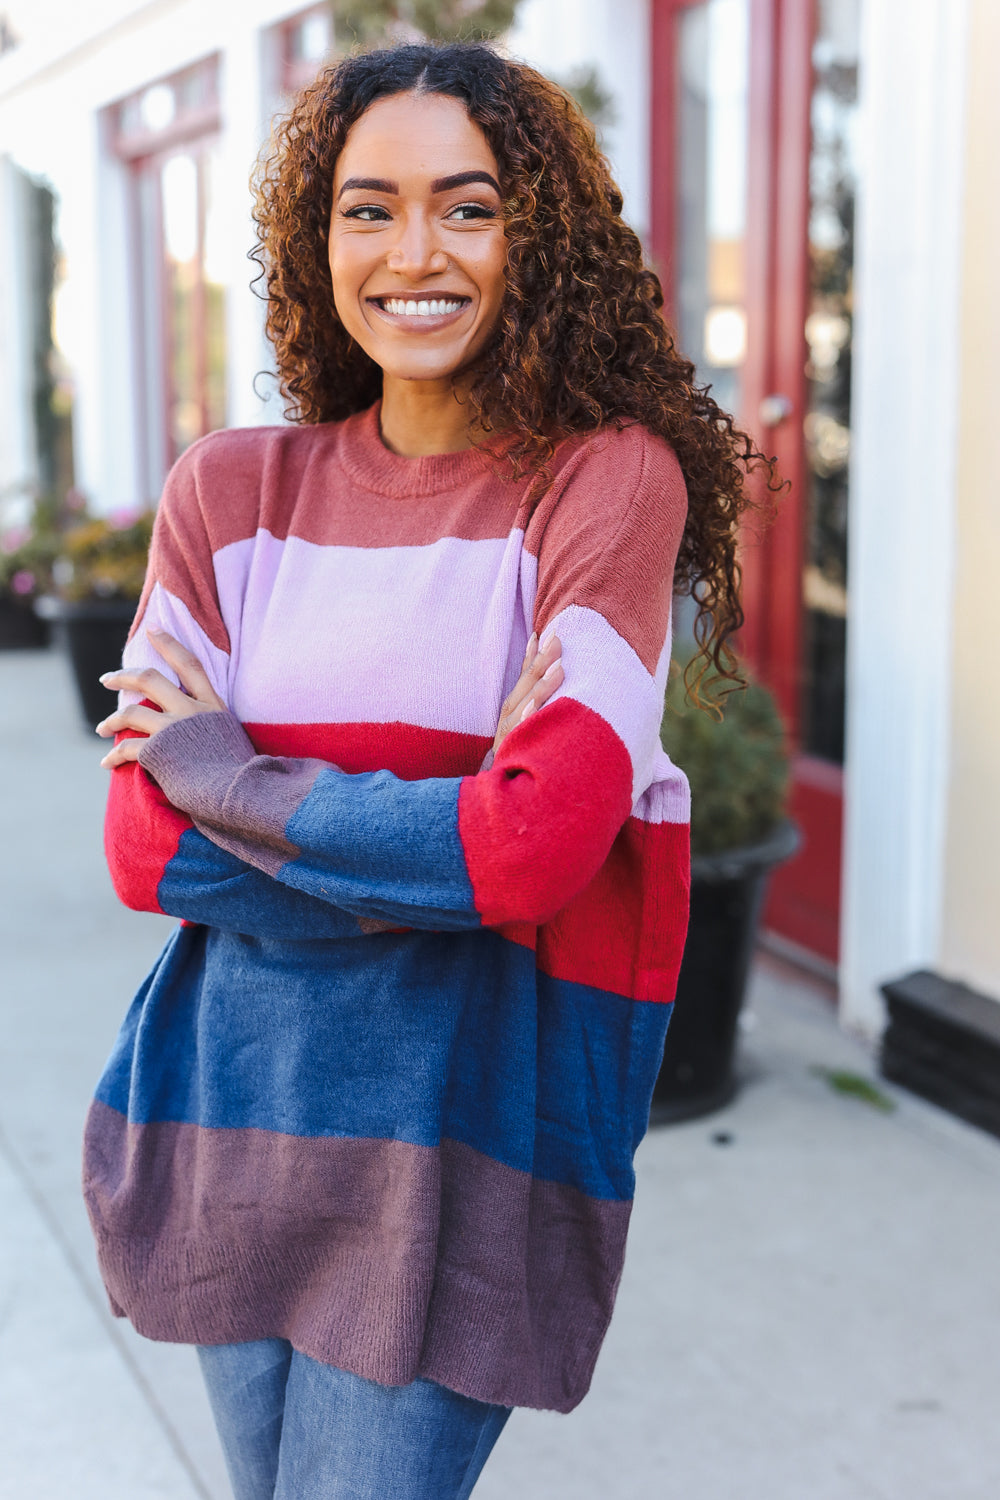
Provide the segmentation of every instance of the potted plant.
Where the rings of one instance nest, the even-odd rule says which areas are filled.
[[[153,510],[121,509],[102,517],[82,514],[61,533],[59,552],[52,565],[53,589],[35,605],[40,615],[54,623],[69,653],[86,722],[93,726],[108,714],[112,702],[97,678],[120,662],[125,640],[142,589],[154,514]]]
[[[52,497],[37,497],[28,519],[22,524],[7,525],[0,533],[0,649],[18,649],[43,647],[49,644],[50,630],[48,623],[35,612],[36,600],[51,588],[53,562],[59,551],[58,509]]]
[[[770,871],[797,851],[799,832],[785,815],[790,767],[785,733],[774,699],[763,686],[750,680],[746,688],[730,693],[719,707],[704,709],[687,702],[682,667],[675,663],[667,691],[661,737],[665,748],[690,781],[692,870],[690,923],[662,1065],[654,1093],[650,1122],[657,1124],[695,1117],[721,1107],[735,1092],[734,1056],[738,1021]]]

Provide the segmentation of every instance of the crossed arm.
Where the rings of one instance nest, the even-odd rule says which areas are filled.
[[[106,846],[113,882],[121,899],[132,908],[164,912],[190,921],[236,931],[255,938],[285,940],[342,939],[402,925],[451,925],[445,911],[434,910],[423,923],[415,909],[375,915],[370,904],[352,905],[349,892],[339,902],[276,878],[266,850],[235,845],[222,829],[202,823],[182,795],[170,796],[137,762],[164,730],[208,714],[238,737],[243,733],[214,689],[200,659],[166,631],[149,629],[146,633],[158,654],[178,674],[180,688],[153,667],[109,672],[101,679],[107,687],[141,694],[146,701],[122,708],[97,727],[101,736],[120,736],[101,764],[115,771],[106,823]],[[522,674],[505,702],[487,764],[513,728],[549,699],[563,681],[559,641],[551,637],[541,651],[534,636],[529,643]],[[209,730],[213,721],[201,720]]]
[[[152,628],[146,632],[153,646],[178,675],[182,686],[178,688],[153,667],[137,671],[120,670],[103,674],[100,680],[109,690],[138,692],[160,707],[136,704],[112,713],[97,726],[97,734],[107,738],[131,730],[134,736],[119,740],[99,763],[109,769],[138,760],[144,741],[172,724],[201,713],[225,711],[228,706],[218,697],[200,660],[168,632]],[[552,634],[541,647],[535,634],[529,640],[520,677],[503,704],[491,754],[495,754],[512,729],[548,700],[563,682],[560,640]]]

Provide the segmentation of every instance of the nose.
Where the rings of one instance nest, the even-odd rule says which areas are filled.
[[[448,256],[436,237],[433,226],[423,214],[415,213],[404,216],[400,223],[397,237],[388,252],[386,262],[387,268],[395,273],[414,281],[428,275],[448,270]]]

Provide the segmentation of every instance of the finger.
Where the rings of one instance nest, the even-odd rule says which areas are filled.
[[[216,694],[204,666],[198,657],[168,632],[155,628],[150,628],[145,632],[156,650],[175,670],[183,686],[191,696],[202,702],[209,702],[218,707],[224,706]]]
[[[139,751],[145,742],[145,738],[132,738],[123,740],[111,749],[100,761],[100,765],[107,769],[114,769],[118,766],[138,761]]]
[[[143,735],[148,736],[155,733],[164,726],[164,714],[158,710],[136,704],[129,706],[110,715],[96,726],[96,733],[102,737],[108,738],[127,730],[134,730]]]
[[[544,677],[546,672],[560,659],[561,647],[558,637],[552,635],[546,643],[544,648],[536,653],[523,669],[517,682],[505,701],[501,711],[501,721],[505,718],[516,719],[527,698],[534,688]],[[541,701],[549,696],[551,689]]]
[[[565,676],[561,661],[558,659],[551,663],[542,677],[529,693],[520,712],[516,717],[515,722],[520,723],[532,712],[543,705],[561,687]]]
[[[111,691],[134,691],[168,711],[176,712],[182,709],[188,698],[184,691],[152,666],[138,670],[122,669],[100,675],[100,682]]]
[[[529,669],[525,671],[503,705],[493,747],[495,754],[510,731],[538,708],[544,705],[563,684],[565,676],[562,665],[558,638],[553,638],[547,645],[549,649],[539,653]]]

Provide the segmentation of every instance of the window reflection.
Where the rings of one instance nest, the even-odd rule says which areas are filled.
[[[682,12],[679,18],[678,217],[676,316],[681,347],[695,361],[700,379],[712,385],[715,398],[727,411],[740,409],[740,371],[746,352],[744,253],[746,210],[748,48],[748,0],[710,0]]]
[[[209,57],[175,75],[152,84],[109,111],[113,148],[127,164],[132,186],[133,238],[138,362],[143,375],[140,396],[143,482],[147,499],[157,495],[167,469],[192,440],[226,423],[225,250],[217,209],[218,59]]]
[[[843,760],[846,631],[847,625],[847,533],[850,444],[850,412],[858,33],[858,0],[819,0],[814,50],[809,181],[809,302],[805,328],[807,350],[807,409],[804,419],[806,463],[806,552],[803,583],[805,630],[803,741],[806,751],[837,763]]]

